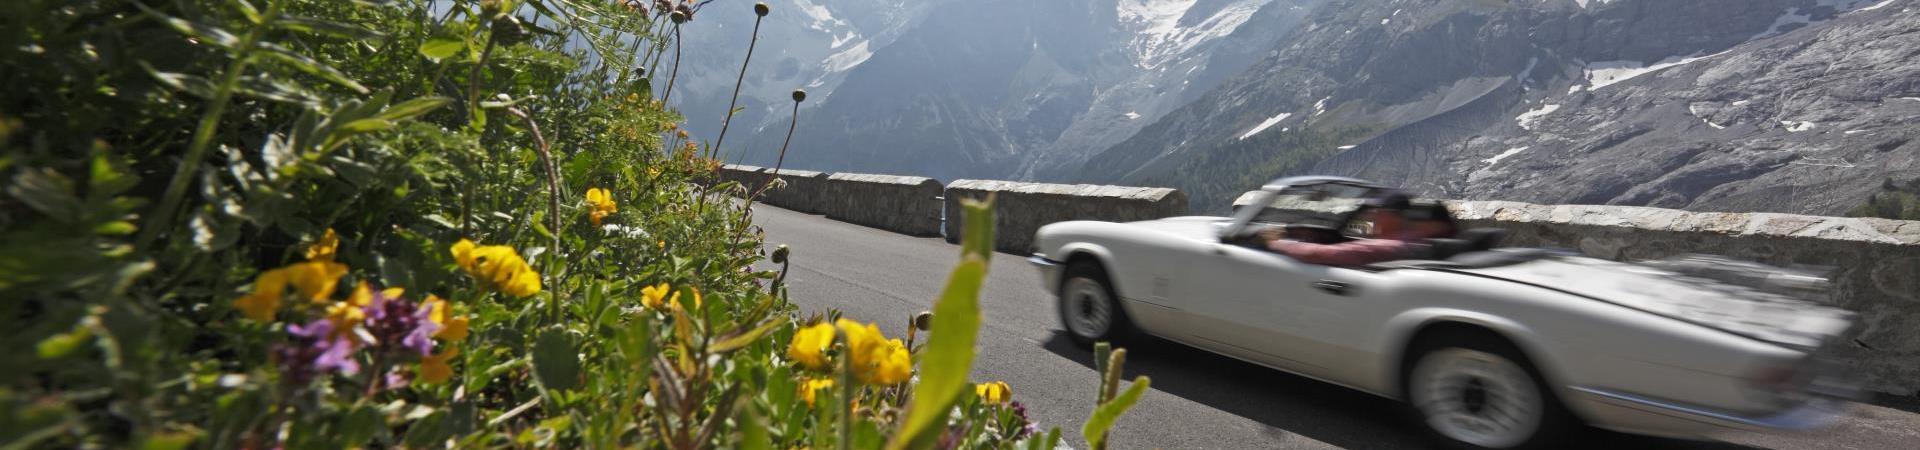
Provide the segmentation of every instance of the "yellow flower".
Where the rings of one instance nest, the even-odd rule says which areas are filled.
[[[448,341],[455,342],[464,340],[468,333],[469,318],[462,316],[453,316],[450,303],[436,296],[429,294],[425,303],[430,310],[429,319],[442,327],[435,333],[434,337]]]
[[[827,350],[835,338],[835,326],[822,322],[813,325],[800,328],[794,335],[787,351],[787,356],[805,368],[813,370],[825,370],[828,365]]]
[[[590,188],[586,194],[586,201],[590,209],[590,219],[595,226],[601,225],[602,219],[618,211],[617,206],[609,191],[599,188]]]
[[[540,277],[512,247],[498,245],[478,246],[469,240],[463,239],[451,247],[450,251],[461,268],[486,285],[513,296],[524,297],[539,293],[541,289]]]
[[[810,408],[814,406],[816,401],[816,392],[833,387],[835,383],[832,379],[823,378],[819,379],[807,379],[802,384],[800,393]]]
[[[451,252],[455,259],[458,266],[464,270],[471,271],[475,260],[473,252],[477,245],[471,241],[463,238],[451,247]]]
[[[344,333],[356,324],[364,321],[365,317],[364,307],[371,304],[372,295],[371,288],[366,282],[362,281],[346,301],[337,302],[328,306],[326,318],[333,323],[336,333]]]
[[[862,324],[842,318],[836,324],[847,337],[847,347],[850,354],[853,374],[864,383],[873,384],[895,384],[906,381],[911,377],[911,361],[910,354],[899,339],[886,339],[875,324]]]
[[[338,279],[347,272],[347,267],[343,264],[326,261],[309,261],[290,265],[282,269],[287,271],[286,278],[296,289],[299,295],[314,303],[323,303],[331,296],[336,287]]]
[[[1010,399],[1011,393],[1010,388],[1005,382],[999,381],[976,384],[976,394],[984,402],[994,404],[1004,404]]]
[[[652,286],[646,286],[642,288],[643,299],[643,305],[649,308],[659,310],[665,310],[667,305],[666,301],[668,294],[671,290],[670,284],[663,282]]]
[[[452,369],[449,363],[450,359],[458,354],[459,350],[457,346],[449,346],[447,350],[440,354],[422,357],[418,374],[420,380],[430,383],[438,383],[446,381],[452,374]]]
[[[339,241],[334,229],[328,228],[317,242],[309,246],[305,250],[305,256],[308,261],[333,261],[336,255]]]
[[[279,309],[288,281],[288,272],[284,269],[274,269],[262,273],[256,278],[253,293],[236,300],[235,305],[247,318],[259,322],[268,322],[274,319],[276,313]]]

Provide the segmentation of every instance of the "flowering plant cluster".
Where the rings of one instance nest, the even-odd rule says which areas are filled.
[[[721,193],[749,197],[768,187],[717,182],[727,116],[720,135],[706,144],[669,107],[680,55],[740,49],[683,48],[678,30],[713,14],[774,14],[767,5],[725,1],[419,0],[348,2],[326,0],[0,1],[0,45],[0,299],[0,342],[33,351],[0,353],[0,446],[8,448],[280,448],[289,449],[473,447],[608,448],[1052,448],[1060,433],[1038,433],[1006,383],[969,381],[988,237],[975,236],[934,312],[939,324],[889,338],[876,324],[798,316],[784,285],[786,249],[765,250],[748,203],[716,200]],[[992,228],[983,208],[966,213],[969,233]]]

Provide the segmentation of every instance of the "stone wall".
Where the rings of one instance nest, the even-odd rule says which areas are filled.
[[[719,173],[721,181],[737,181],[749,191],[759,190],[772,177],[784,181],[784,185],[770,187],[757,199],[761,202],[796,211],[811,213],[821,213],[823,205],[819,201],[826,190],[828,174],[821,172],[787,169],[780,169],[776,175],[772,169],[745,165],[727,165],[722,167]]]
[[[1510,230],[1506,246],[1568,248],[1590,256],[1621,261],[1647,260],[1688,253],[1715,254],[1781,266],[1814,266],[1831,268],[1834,304],[1861,313],[1861,322],[1835,356],[1872,391],[1910,396],[1920,389],[1920,221],[1825,217],[1764,213],[1706,213],[1642,207],[1579,205],[1547,205],[1494,201],[1448,201],[1448,207],[1464,227],[1495,227]],[[1235,207],[1250,203],[1250,196],[1241,196]]]
[[[1073,220],[1134,221],[1185,215],[1188,207],[1186,194],[1176,189],[1115,186],[1050,184],[986,180],[959,180],[948,185],[946,192],[946,212],[961,211],[960,199],[984,199],[990,194],[996,198],[994,208],[996,221],[995,240],[996,250],[1024,255],[1030,252],[1033,237],[1039,227],[1051,223]],[[957,241],[963,220],[946,221],[946,235],[949,241]]]
[[[816,211],[833,219],[918,236],[938,236],[940,232],[943,185],[938,181],[931,178],[883,175],[837,173],[827,177],[821,195],[809,202],[817,206]]]

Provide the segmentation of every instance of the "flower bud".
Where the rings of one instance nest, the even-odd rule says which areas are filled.
[[[681,24],[687,21],[688,16],[681,11],[675,10],[669,14],[669,18],[673,23],[677,24]]]
[[[931,322],[933,318],[933,314],[928,311],[922,311],[915,315],[912,321],[914,328],[923,331],[930,331],[931,327]]]
[[[754,6],[754,11],[757,16],[763,17],[769,14],[770,10],[770,6],[763,2],[757,2]]]
[[[786,263],[790,252],[788,246],[783,244],[778,246],[772,253],[770,257],[771,261],[776,264],[782,264]]]
[[[792,94],[792,98],[796,103],[802,102],[806,99],[807,93],[802,89],[795,89]]]

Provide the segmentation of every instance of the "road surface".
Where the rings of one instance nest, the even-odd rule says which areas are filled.
[[[1112,449],[1199,449],[1320,448],[1389,449],[1428,447],[1416,423],[1406,419],[1396,402],[1163,341],[1132,344],[1125,367],[1127,380],[1142,374],[1152,379],[1151,390],[1119,422],[1111,435]],[[768,246],[785,244],[791,248],[790,295],[804,315],[835,309],[856,320],[876,322],[891,336],[900,337],[910,316],[931,307],[960,251],[940,238],[916,238],[756,203],[755,223],[765,229]],[[973,375],[976,381],[1001,380],[1012,386],[1013,399],[1026,405],[1029,418],[1044,427],[1060,426],[1069,446],[1086,449],[1078,429],[1092,410],[1097,383],[1090,352],[1075,347],[1062,333],[1050,294],[1042,290],[1036,271],[1019,255],[995,254],[981,300],[984,317]],[[1778,435],[1741,433],[1722,437],[1726,442],[1680,441],[1597,432],[1581,440],[1596,448],[1671,448],[1675,449],[1814,448],[1891,449],[1920,447],[1920,408],[1855,405],[1853,416],[1831,429],[1811,434]]]

